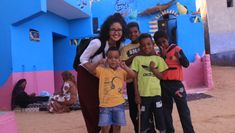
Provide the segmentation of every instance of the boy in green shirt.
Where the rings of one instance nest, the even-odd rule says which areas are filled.
[[[136,86],[135,91],[135,95],[137,104],[141,104],[141,131],[142,133],[146,133],[150,126],[148,121],[151,116],[151,114],[154,114],[155,121],[157,129],[161,132],[159,133],[164,133],[165,131],[165,126],[162,107],[161,94],[160,80],[162,77],[162,72],[166,70],[168,68],[165,62],[160,56],[152,55],[152,51],[154,50],[154,44],[151,35],[144,33],[145,34],[141,34],[139,38],[140,48],[142,50],[143,54],[135,57],[132,63],[131,68],[137,73],[138,89]]]

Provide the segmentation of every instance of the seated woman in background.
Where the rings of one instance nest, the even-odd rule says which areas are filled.
[[[22,107],[20,108],[25,108],[30,104],[38,102],[43,102],[48,101],[49,97],[44,97],[36,96],[36,94],[35,93],[27,94],[25,91],[26,86],[27,82],[26,79],[20,79],[15,85],[13,90],[12,93],[11,107],[12,111],[16,106]]]
[[[58,113],[69,112],[70,110],[70,106],[77,103],[78,97],[77,89],[75,79],[73,75],[68,71],[66,71],[62,73],[62,77],[64,82],[61,90],[62,91],[57,94],[54,94],[54,95],[50,97],[48,105],[48,111],[52,113]]]

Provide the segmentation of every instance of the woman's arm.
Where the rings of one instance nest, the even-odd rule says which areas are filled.
[[[87,64],[89,63],[83,64],[85,65],[87,70],[88,70],[88,72],[94,75],[96,75],[96,69],[98,66],[103,64],[104,66],[106,61],[105,59],[101,59],[101,60],[97,62],[92,64],[92,63]]]
[[[82,66],[83,66],[88,70],[92,69],[92,62],[91,64],[90,59],[96,52],[101,46],[101,41],[99,39],[95,39],[93,40],[92,40],[88,46],[84,51],[80,57],[80,61]]]

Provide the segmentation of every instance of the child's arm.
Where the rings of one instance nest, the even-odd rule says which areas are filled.
[[[161,72],[159,72],[159,71],[156,67],[155,63],[152,61],[151,61],[149,65],[150,69],[153,73],[158,79],[162,79],[163,76]]]
[[[128,78],[135,78],[136,77],[136,73],[125,64],[125,62],[120,62],[120,67],[124,69],[127,73]]]
[[[130,66],[132,62],[136,55],[134,55],[132,56],[126,60],[125,61],[126,65]]]
[[[145,55],[145,54],[141,49],[139,52],[131,56],[129,59],[125,60],[126,65],[129,66],[130,66],[133,60],[136,56]],[[156,55],[156,53],[154,49],[151,51],[151,55]]]
[[[135,96],[135,100],[136,104],[141,104],[141,98],[139,94],[138,87],[138,79],[136,78],[134,78],[134,88]]]
[[[189,66],[189,62],[187,58],[182,50],[180,50],[180,51],[175,53],[175,56],[178,57],[180,63],[183,67],[187,68]]]

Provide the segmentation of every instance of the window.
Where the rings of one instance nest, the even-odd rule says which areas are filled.
[[[233,0],[227,0],[227,7],[233,7]]]

